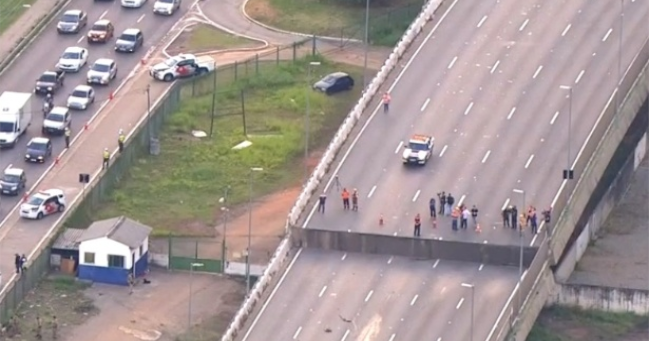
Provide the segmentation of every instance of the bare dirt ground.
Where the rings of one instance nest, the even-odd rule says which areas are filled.
[[[648,290],[649,274],[648,252],[649,248],[649,202],[648,198],[649,178],[648,157],[647,155],[635,173],[629,189],[622,200],[612,212],[602,228],[602,236],[590,245],[569,280],[570,282],[613,287]]]

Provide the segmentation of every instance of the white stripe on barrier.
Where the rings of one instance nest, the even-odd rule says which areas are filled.
[[[423,10],[408,28],[393,51],[382,66],[379,73],[374,78],[337,132],[298,198],[296,203],[289,212],[287,219],[287,229],[296,222],[307,203],[310,197],[317,188],[328,170],[336,155],[352,131],[364,111],[368,106],[374,96],[388,76],[397,64],[402,55],[432,17],[435,11],[441,4],[443,0],[431,0],[426,5]],[[223,337],[221,341],[233,341],[244,324],[245,320],[262,296],[264,289],[270,284],[274,274],[278,271],[286,260],[290,248],[288,237],[286,237],[276,251],[264,272],[250,292],[248,297],[237,313]]]

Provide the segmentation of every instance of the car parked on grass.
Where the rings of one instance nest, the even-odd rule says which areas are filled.
[[[340,92],[351,90],[354,86],[354,80],[351,76],[346,73],[342,72],[336,72],[326,76],[314,84],[313,87],[315,90],[320,91],[328,95],[331,95]]]

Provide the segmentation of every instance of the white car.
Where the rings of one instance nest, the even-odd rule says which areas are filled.
[[[139,8],[143,6],[146,2],[148,0],[121,0],[121,6],[125,8]]]
[[[111,80],[115,79],[117,72],[117,66],[115,61],[111,59],[105,58],[100,58],[92,65],[87,73],[87,84],[98,84],[105,85],[109,84]]]
[[[44,118],[42,130],[43,134],[63,134],[66,127],[70,127],[71,123],[71,115],[68,108],[66,107],[55,106]]]
[[[70,95],[67,100],[67,107],[71,109],[82,110],[86,110],[95,100],[95,93],[94,89],[90,86],[86,85],[78,85],[73,91]]]
[[[150,75],[155,79],[168,82],[173,81],[178,78],[185,78],[204,75],[215,70],[216,66],[216,61],[210,56],[197,56],[190,54],[180,54],[167,59],[163,62],[156,64],[150,68]]]
[[[404,164],[415,164],[424,165],[428,161],[431,156],[434,145],[434,138],[431,136],[419,134],[414,134],[410,139],[404,146],[404,150],[402,155],[402,159]]]
[[[56,66],[59,70],[67,72],[78,72],[86,65],[88,57],[88,50],[84,48],[78,47],[68,47],[61,56]]]
[[[22,218],[33,219],[40,219],[45,216],[64,211],[66,204],[64,193],[61,189],[49,189],[38,192],[32,195],[25,203],[20,205],[20,215]]]
[[[180,8],[181,0],[158,0],[154,3],[153,10],[154,14],[166,15],[170,16],[174,14]]]

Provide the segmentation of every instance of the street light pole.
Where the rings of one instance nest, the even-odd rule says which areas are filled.
[[[474,317],[475,311],[474,313],[475,295],[475,284],[461,283],[461,286],[465,288],[469,288],[471,291],[471,306],[470,327],[470,341],[473,341],[474,331]]]
[[[518,298],[519,304],[521,304],[521,283],[523,272],[523,235],[522,226],[520,229],[520,236],[519,240],[520,244],[519,246],[520,250],[519,255],[519,270],[518,283],[519,281]],[[522,212],[525,212],[526,206],[526,194],[525,190],[517,189],[513,189],[513,192],[522,195]],[[518,221],[518,216],[517,219]]]
[[[246,282],[247,296],[250,291],[251,287],[250,268],[251,246],[252,226],[252,217],[253,185],[253,173],[263,171],[263,168],[257,167],[251,167],[249,171],[249,204],[248,235],[247,239],[246,260]]]
[[[370,4],[370,0],[366,0],[365,18],[365,22],[364,45],[364,55],[363,78],[363,91],[365,91],[367,86],[367,73],[368,61],[369,39],[369,18]]]
[[[560,88],[564,90],[569,90],[569,102],[568,121],[568,125],[567,148],[567,161],[566,176],[567,180],[571,178],[570,174],[571,168],[571,141],[572,119],[572,109],[573,93],[573,89],[571,86],[561,85]]]
[[[151,124],[152,126],[151,117],[151,102],[150,89],[150,85],[147,85],[146,89],[147,101],[147,123],[148,137],[151,143],[152,134],[151,131]]]
[[[624,6],[624,0],[620,0],[620,4],[619,37],[618,55],[617,74],[616,97],[616,108],[617,106],[616,112],[618,115],[620,103],[620,87],[622,80],[622,72],[621,68],[622,62],[622,55],[623,33]]]
[[[223,204],[221,209],[224,213],[224,221],[222,231],[222,270],[225,271],[227,260],[226,254],[227,240],[226,242],[227,236],[227,227],[229,211],[228,205],[229,201],[228,202],[230,188],[229,184],[224,191],[224,196],[218,201]]]
[[[305,125],[305,141],[304,170],[304,182],[305,186],[309,177],[309,168],[308,164],[309,156],[309,148],[310,126],[310,97],[312,89],[311,80],[312,66],[319,66],[322,64],[319,62],[310,62],[308,66],[308,85],[306,95],[306,102]]]
[[[189,289],[189,294],[188,315],[188,328],[192,327],[191,326],[192,312],[192,294],[193,296],[192,290],[193,270],[196,267],[202,267],[205,265],[202,263],[190,263],[190,268]]]

